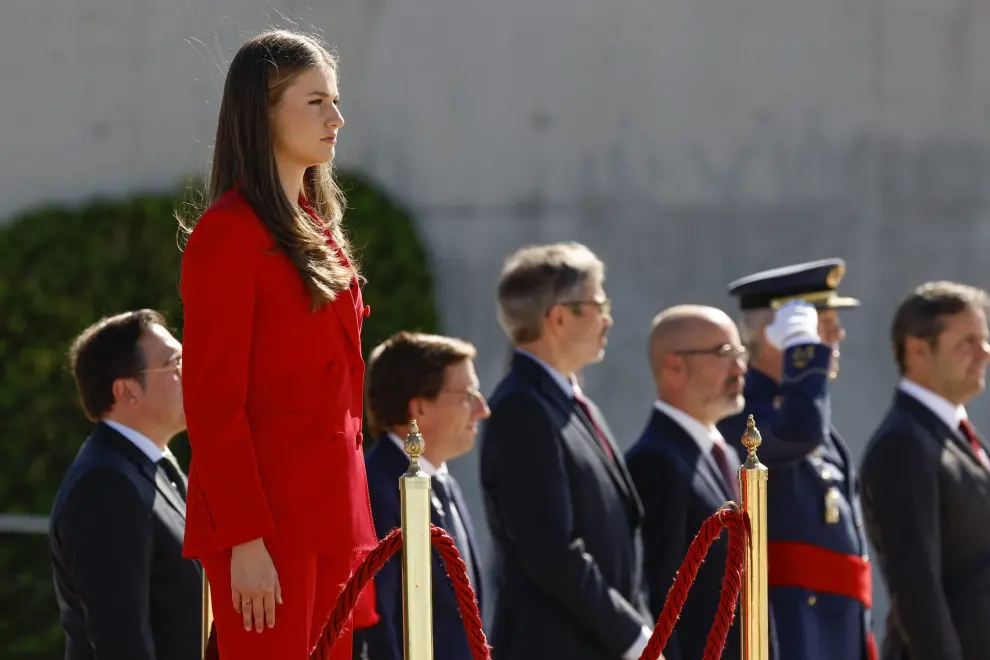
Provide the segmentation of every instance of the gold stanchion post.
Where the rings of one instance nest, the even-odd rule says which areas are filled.
[[[202,629],[201,652],[201,657],[205,658],[213,617],[210,596],[210,587],[204,570],[202,580],[203,585],[202,592]]]
[[[750,534],[747,548],[742,591],[741,615],[742,631],[742,660],[769,660],[769,622],[767,544],[767,493],[768,469],[759,462],[756,451],[763,440],[756,426],[753,416],[749,414],[742,442],[748,453],[739,475],[741,507],[748,520]]]
[[[419,432],[417,422],[412,419],[405,443],[405,448],[410,457],[410,468],[400,479],[403,573],[403,600],[404,660],[433,660],[433,638],[431,555],[431,478],[423,472],[419,463],[419,458],[425,450],[425,441]]]

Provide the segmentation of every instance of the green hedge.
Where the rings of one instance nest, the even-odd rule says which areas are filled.
[[[180,258],[174,212],[178,198],[168,194],[146,194],[122,201],[97,200],[78,208],[55,206],[29,211],[0,228],[0,420],[0,513],[48,514],[60,480],[90,428],[78,405],[66,357],[67,344],[83,327],[104,315],[139,307],[152,307],[165,312],[176,336],[181,338],[181,309],[178,287]],[[363,342],[366,353],[385,337],[400,329],[437,331],[438,320],[427,256],[409,214],[365,180],[353,174],[344,174],[341,181],[348,196],[346,222],[368,279],[364,295],[373,312],[364,325]],[[39,535],[0,535],[0,657],[21,660],[54,660],[62,657],[64,645],[52,588],[46,537]],[[183,434],[171,446],[185,467],[188,463],[188,444]]]

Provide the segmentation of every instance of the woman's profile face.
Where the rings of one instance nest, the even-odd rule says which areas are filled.
[[[331,161],[334,157],[337,132],[345,123],[339,109],[339,96],[335,72],[329,67],[304,70],[286,86],[278,103],[273,107],[271,116],[275,157],[279,164],[307,168]]]

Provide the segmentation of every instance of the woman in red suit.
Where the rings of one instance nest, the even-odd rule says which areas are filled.
[[[192,453],[189,477],[185,555],[201,560],[210,583],[221,660],[304,660],[310,656],[340,591],[361,559],[376,545],[362,451],[362,395],[364,371],[360,340],[361,323],[369,310],[363,303],[351,249],[342,229],[343,197],[330,169],[338,132],[344,123],[339,106],[335,60],[319,43],[306,36],[277,30],[246,42],[231,61],[221,102],[209,190],[210,206],[191,230],[183,258],[181,288],[184,307],[184,402]],[[362,629],[377,622],[371,588],[356,608],[353,621],[334,647],[333,660],[350,660],[352,625]]]

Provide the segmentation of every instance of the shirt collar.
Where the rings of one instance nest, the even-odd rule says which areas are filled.
[[[431,477],[438,475],[445,476],[448,472],[446,462],[441,463],[438,467],[434,465],[422,455],[419,458],[419,463],[424,473]],[[401,450],[404,455],[408,456],[405,449],[405,442],[392,432],[387,433],[390,440]]]
[[[724,439],[720,432],[713,426],[707,427],[690,415],[662,400],[657,400],[654,407],[675,421],[692,437],[704,454],[711,453],[714,444],[718,443],[724,448],[726,447]]]
[[[151,439],[137,431],[127,426],[113,420],[104,419],[103,423],[112,428],[126,438],[146,455],[152,462],[157,464],[163,457],[171,457],[171,453],[167,447],[163,450],[154,443]]]
[[[527,357],[542,367],[552,378],[568,398],[573,398],[576,392],[581,393],[574,378],[568,379],[559,371],[535,355],[523,349],[515,348],[517,352]]]
[[[898,387],[901,391],[913,397],[924,405],[951,429],[958,430],[961,421],[969,418],[964,406],[953,404],[943,397],[911,380],[902,377]]]

